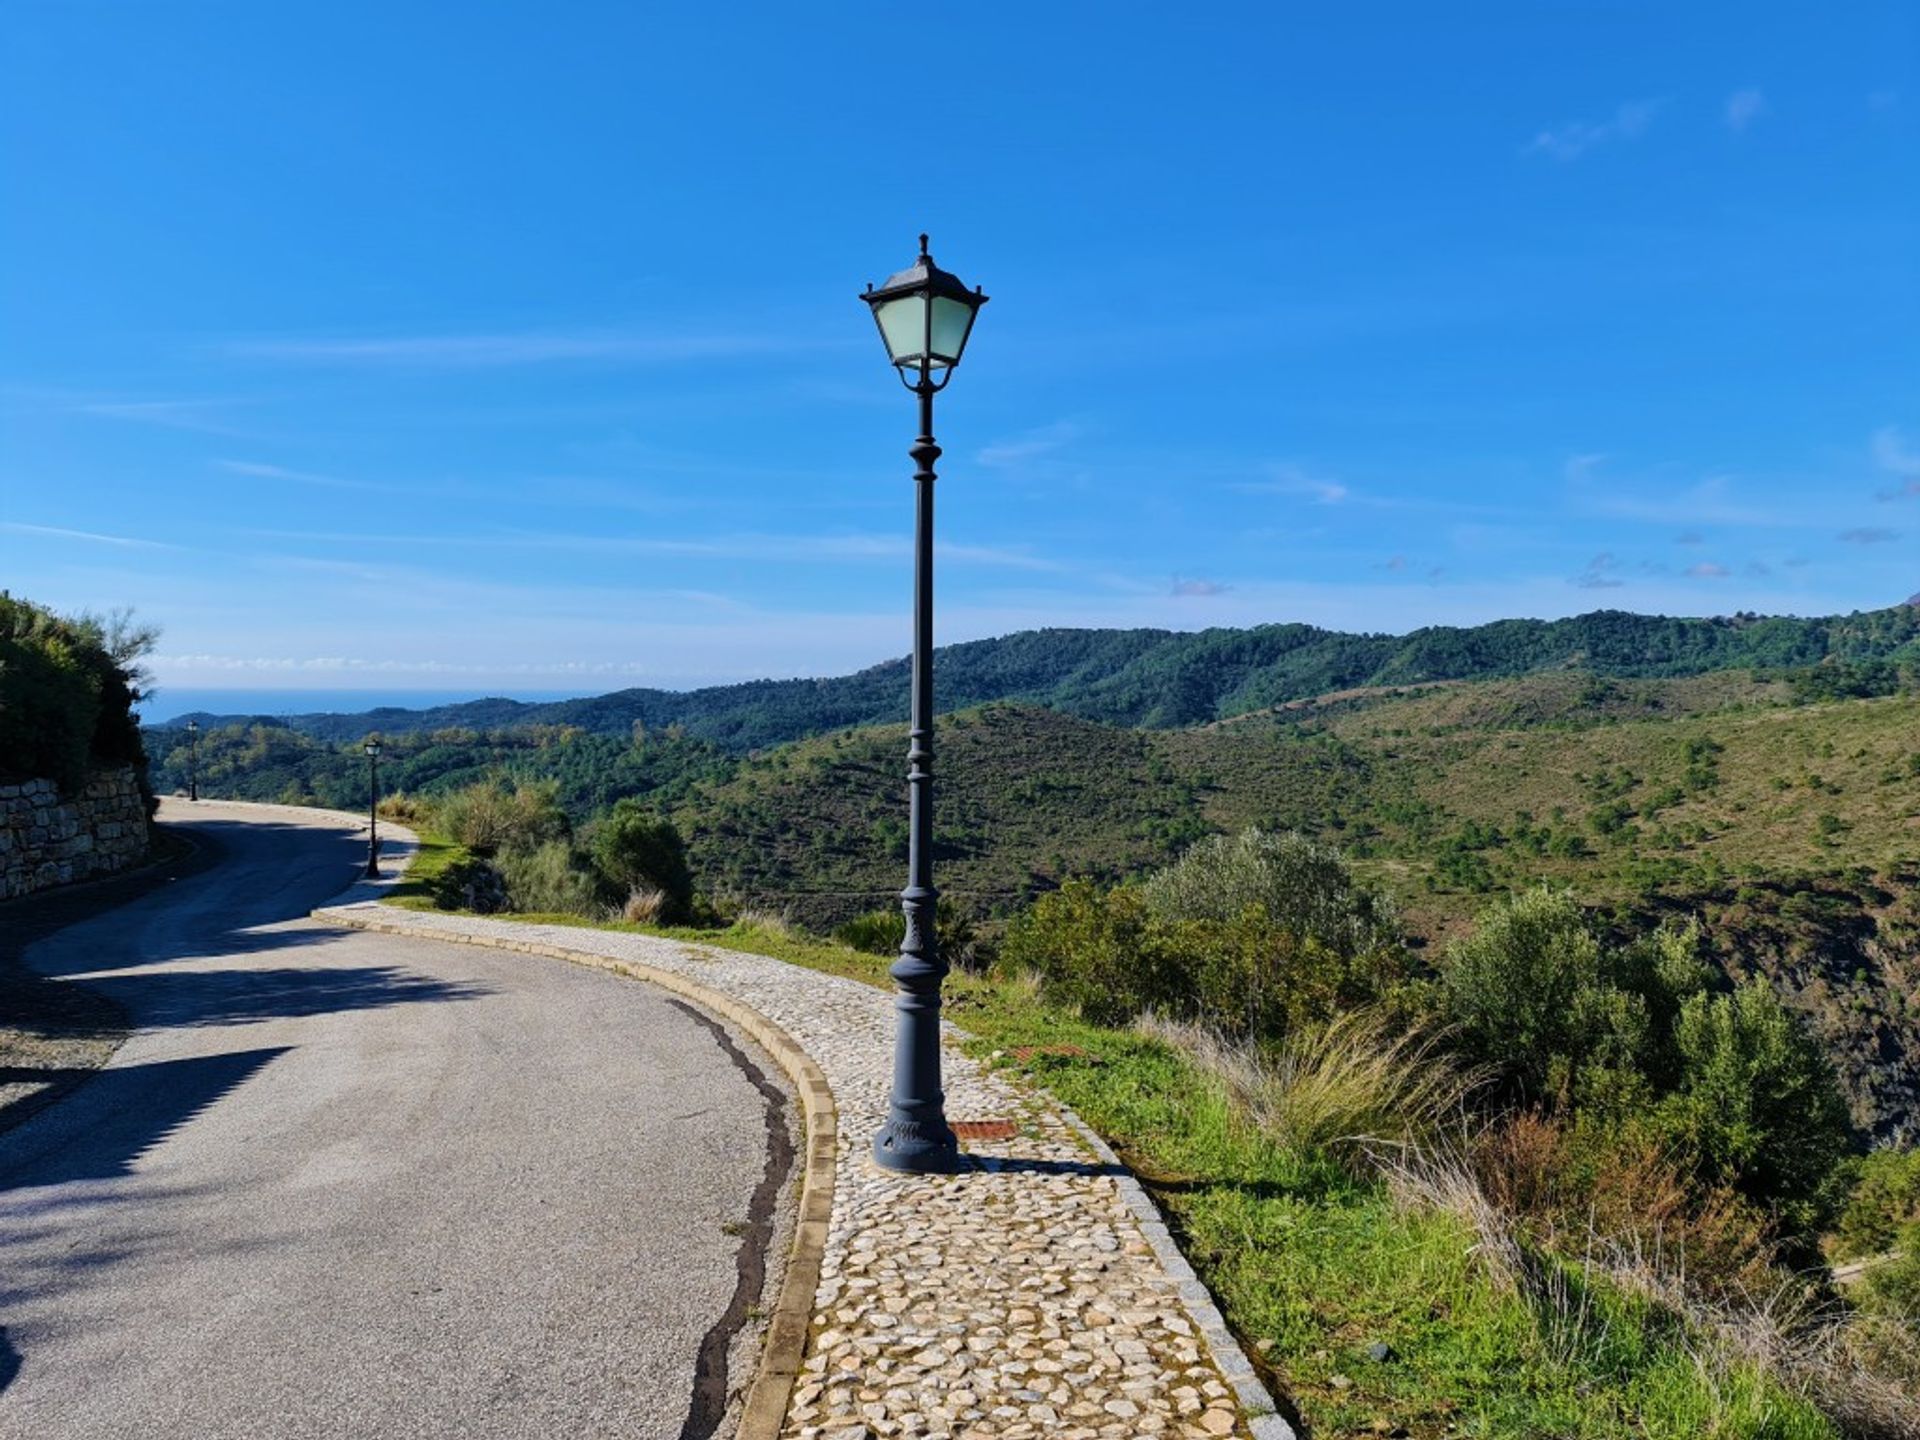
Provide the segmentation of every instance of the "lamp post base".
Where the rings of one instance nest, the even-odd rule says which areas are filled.
[[[937,1130],[908,1119],[895,1118],[889,1120],[875,1136],[872,1149],[873,1159],[880,1167],[897,1172],[919,1174],[952,1174],[961,1169],[957,1140],[943,1120],[939,1121]]]
[[[364,874],[366,878],[381,878],[376,854],[370,853],[365,867]]]

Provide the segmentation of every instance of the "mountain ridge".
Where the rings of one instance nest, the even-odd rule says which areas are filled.
[[[1613,678],[1671,677],[1732,668],[1888,663],[1920,659],[1920,607],[1904,604],[1841,616],[1803,618],[1744,614],[1709,618],[1650,616],[1606,609],[1555,621],[1508,619],[1473,627],[1429,626],[1400,635],[1331,631],[1299,622],[1194,631],[1046,628],[940,647],[936,651],[936,708],[944,713],[1002,700],[1036,704],[1104,723],[1160,729],[1207,723],[1345,689],[1513,676],[1574,668]],[[763,679],[685,691],[635,688],[551,703],[492,698],[422,709],[386,707],[350,714],[324,712],[278,717],[197,713],[174,718],[172,728],[194,718],[203,726],[255,721],[338,741],[368,733],[563,725],[608,735],[673,726],[738,753],[846,727],[903,720],[907,709],[908,660],[894,657],[848,675],[807,679]]]

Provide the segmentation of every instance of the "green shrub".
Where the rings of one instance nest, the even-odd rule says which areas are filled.
[[[1203,913],[1218,895],[1239,899],[1246,892],[1230,885],[1210,892],[1203,868],[1191,867],[1154,905],[1149,898],[1156,880],[1103,893],[1086,881],[1072,881],[1041,899],[1010,927],[1000,953],[1009,964],[1039,973],[1050,997],[1077,1008],[1095,1023],[1120,1024],[1148,1012],[1213,1026],[1232,1038],[1275,1039],[1299,1025],[1326,1021],[1340,1010],[1382,997],[1407,977],[1405,956],[1397,947],[1376,943],[1364,949],[1335,948],[1382,933],[1368,924],[1322,923],[1318,927],[1327,940],[1277,924],[1257,898],[1224,919]],[[1335,903],[1294,895],[1290,913],[1328,920],[1341,912]],[[1341,865],[1335,882],[1351,897]]]
[[[1121,1024],[1148,1010],[1184,1010],[1173,1003],[1179,992],[1162,951],[1148,943],[1148,910],[1138,887],[1123,887],[1104,894],[1090,882],[1074,878],[1040,899],[1010,926],[1001,954],[1007,965],[1039,974],[1047,994],[1098,1024]]]
[[[147,678],[138,662],[151,651],[157,632],[134,624],[128,615],[63,617],[0,590],[0,778],[53,778],[67,794],[82,788],[92,767],[132,765],[145,785],[147,764],[134,707],[142,698]]]
[[[972,971],[984,970],[994,953],[978,932],[971,918],[943,897],[936,903],[936,940],[940,955],[954,968]],[[864,953],[880,955],[898,954],[905,938],[905,918],[901,910],[892,908],[866,912],[839,926],[831,935],[841,943]]]
[[[1231,836],[1213,835],[1193,845],[1177,862],[1155,873],[1142,886],[1146,906],[1161,920],[1235,922],[1255,906],[1263,910],[1271,926],[1345,957],[1399,945],[1398,920],[1388,899],[1357,884],[1339,851],[1292,832],[1272,834],[1255,828]]]
[[[597,875],[586,858],[564,840],[551,840],[530,849],[515,848],[501,852],[494,862],[504,882],[511,909],[518,912],[555,913],[597,918],[605,907]]]
[[[1728,1181],[1744,1194],[1777,1207],[1791,1229],[1806,1234],[1828,1218],[1834,1202],[1832,1179],[1847,1151],[1850,1135],[1847,1111],[1833,1068],[1821,1048],[1764,982],[1750,981],[1730,994],[1695,993],[1682,1002],[1675,1038],[1681,1065],[1676,1091],[1663,1102],[1658,1115],[1667,1133],[1693,1156],[1707,1179]]]
[[[522,782],[484,781],[447,794],[433,806],[434,827],[462,846],[483,856],[514,849],[531,849],[567,834],[568,822],[555,797],[555,787],[550,783],[531,784]]]
[[[1855,1168],[1855,1184],[1834,1229],[1834,1251],[1837,1259],[1849,1259],[1876,1255],[1893,1248],[1896,1234],[1905,1226],[1920,1222],[1920,1149],[1879,1150],[1861,1159]]]
[[[693,888],[682,837],[673,823],[631,797],[623,799],[593,825],[588,836],[593,865],[616,896],[627,896],[636,892],[659,891],[665,898],[660,914],[669,924],[686,916],[691,909]]]
[[[436,909],[465,911],[481,914],[492,914],[511,908],[511,901],[504,878],[491,861],[476,856],[452,861],[429,882],[429,891]]]
[[[1920,1219],[1904,1225],[1892,1238],[1892,1258],[1867,1270],[1864,1283],[1867,1300],[1873,1310],[1892,1319],[1913,1332],[1913,1339],[1920,1343]]]
[[[1518,895],[1483,912],[1471,936],[1450,946],[1442,967],[1441,1002],[1464,1050],[1503,1073],[1511,1090],[1525,1098],[1625,1112],[1641,1109],[1674,1075],[1671,1036],[1681,997],[1702,989],[1706,974],[1695,958],[1696,930],[1666,930],[1627,946],[1605,946],[1571,895],[1542,889]]]

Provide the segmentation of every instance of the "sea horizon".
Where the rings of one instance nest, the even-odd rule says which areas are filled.
[[[156,691],[152,699],[138,707],[143,725],[165,725],[190,714],[284,716],[315,714],[354,714],[388,706],[414,710],[502,697],[525,703],[543,703],[606,693],[605,689],[505,690],[500,688],[359,690],[351,689],[178,688],[169,686]]]

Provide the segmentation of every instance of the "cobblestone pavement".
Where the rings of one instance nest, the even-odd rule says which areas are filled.
[[[1010,1140],[966,1142],[967,1168],[952,1177],[908,1177],[880,1170],[869,1158],[870,1139],[884,1118],[894,1027],[892,997],[867,985],[770,959],[646,936],[387,909],[381,914],[425,927],[563,947],[671,971],[747,1004],[786,1031],[822,1069],[837,1101],[840,1132],[831,1219],[807,1354],[786,1417],[787,1440],[874,1440],[878,1437],[947,1437],[951,1440],[1102,1440],[1139,1436],[1292,1440],[1287,1427],[1137,1183],[1106,1147],[1056,1102],[984,1069],[950,1044],[944,1055],[949,1120],[1012,1120],[1020,1129]]]

